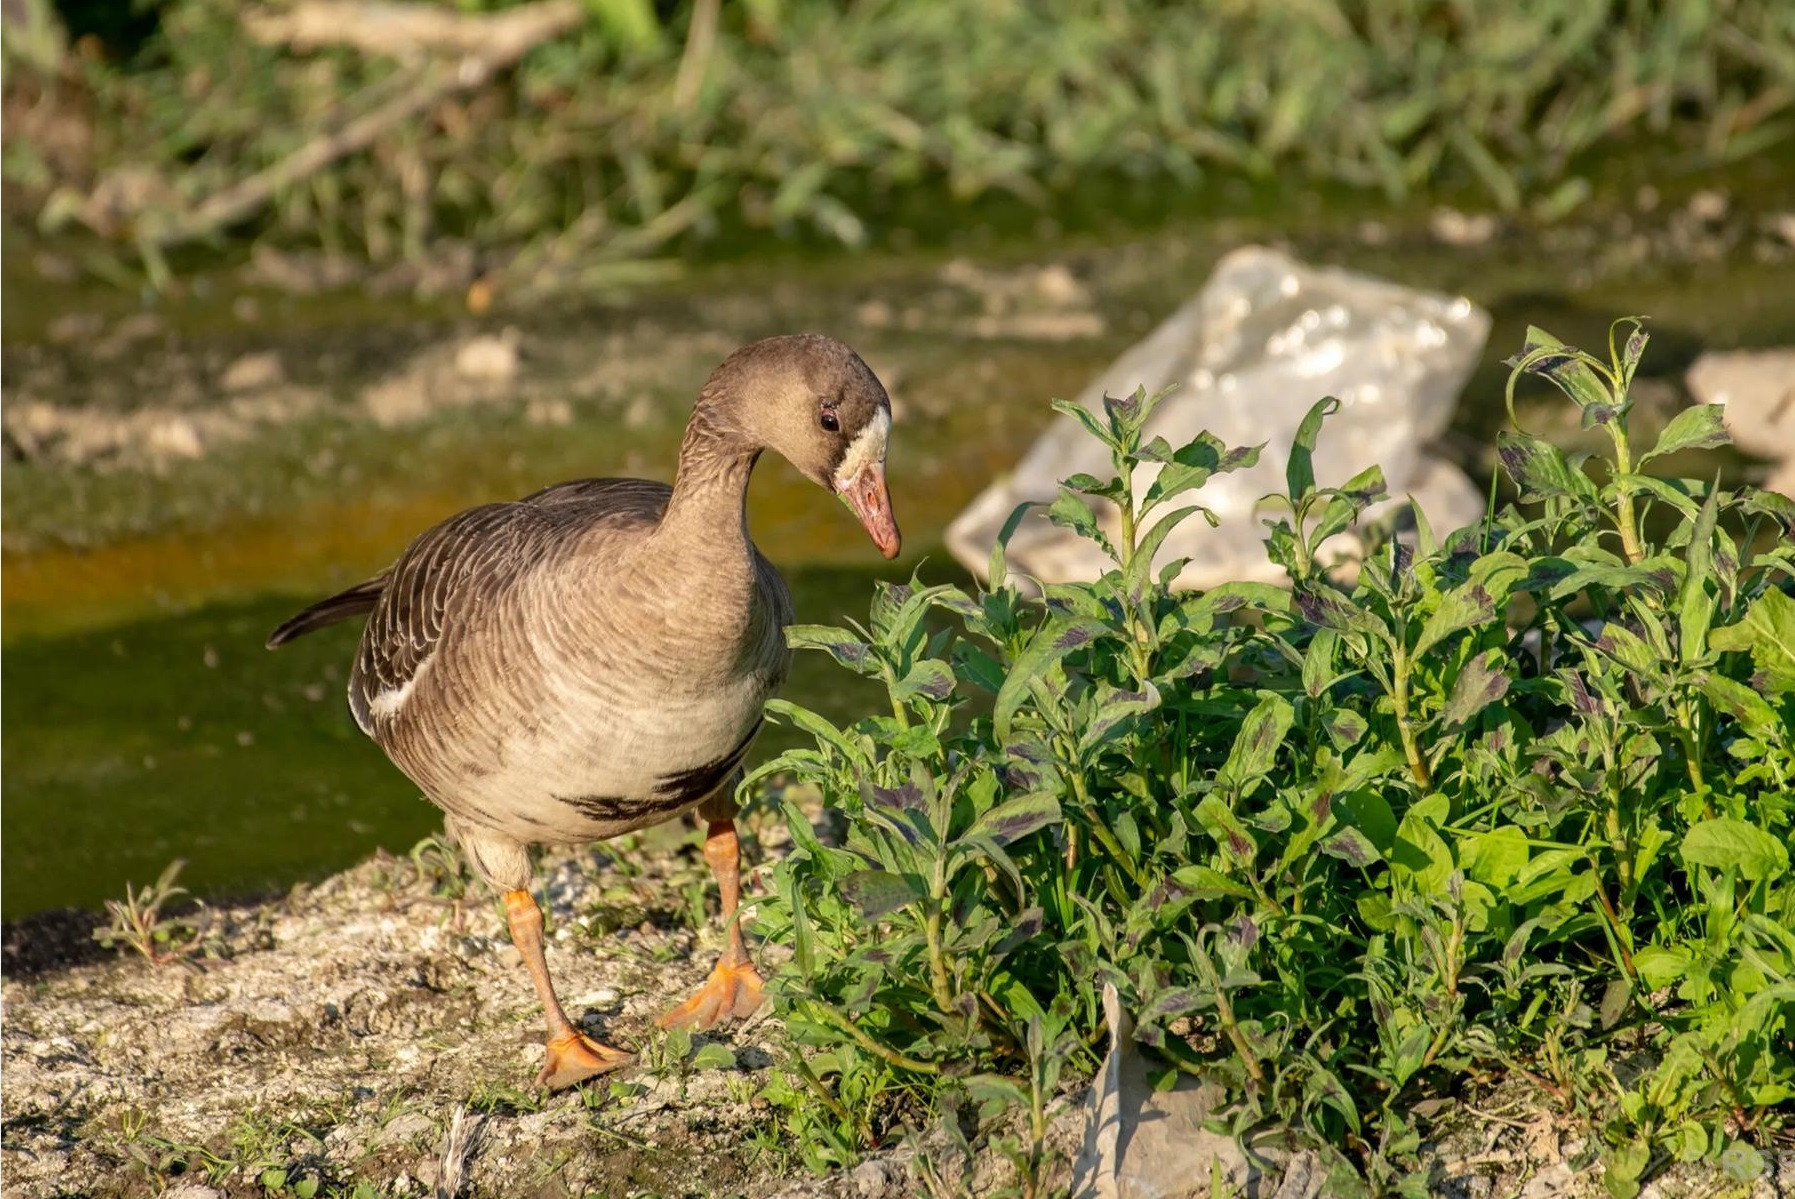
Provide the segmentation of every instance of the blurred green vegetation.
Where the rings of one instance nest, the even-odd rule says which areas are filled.
[[[1043,205],[1097,178],[1176,186],[1195,201],[1219,179],[1293,179],[1359,188],[1395,199],[1463,186],[1503,209],[1561,215],[1590,191],[1582,171],[1593,153],[1647,142],[1668,165],[1726,163],[1786,141],[1795,123],[1795,7],[1784,0],[1305,0],[1301,2],[1100,0],[931,5],[902,0],[753,0],[652,5],[648,0],[582,0],[570,28],[473,88],[452,83],[463,59],[326,46],[301,50],[249,36],[250,11],[230,0],[171,0],[142,44],[99,53],[89,41],[59,55],[9,29],[6,176],[12,211],[29,211],[44,227],[88,226],[160,272],[172,247],[245,235],[378,264],[426,257],[450,244],[473,252],[480,267],[552,286],[577,285],[693,240],[753,230],[859,245],[920,189],[953,206],[998,193]],[[362,148],[332,156],[320,153],[359,121],[380,127]],[[463,0],[463,15],[508,18],[535,6]],[[79,112],[86,137],[52,136],[54,111]],[[219,202],[247,189],[267,195],[243,211]]]

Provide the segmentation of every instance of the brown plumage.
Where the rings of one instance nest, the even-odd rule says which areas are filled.
[[[598,479],[559,484],[515,502],[483,505],[452,517],[419,536],[387,572],[310,607],[273,632],[270,648],[326,623],[368,614],[349,684],[349,704],[358,724],[439,807],[477,872],[506,894],[513,933],[543,1000],[549,1027],[549,1060],[539,1081],[558,1087],[612,1068],[628,1058],[577,1033],[558,1005],[542,959],[539,912],[528,895],[530,843],[575,843],[613,836],[698,808],[709,822],[706,852],[722,887],[730,947],[706,987],[667,1021],[706,1025],[753,1009],[760,989],[733,917],[738,892],[732,792],[768,698],[784,680],[789,657],[781,629],[793,619],[790,597],[776,569],[752,547],[745,524],[745,490],[758,454],[772,448],[817,482],[844,495],[887,557],[898,550],[882,468],[890,415],[885,390],[852,350],[825,337],[772,338],[743,348],[716,370],[698,398],[682,447],[674,486],[634,479]]]

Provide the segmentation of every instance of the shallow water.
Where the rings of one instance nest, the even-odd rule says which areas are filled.
[[[883,564],[845,512],[778,462],[764,465],[754,484],[750,523],[763,550],[787,570],[803,621],[863,614],[873,578],[902,578],[919,560],[937,578],[958,573],[939,547],[942,526],[1046,424],[1048,397],[1067,394],[1198,287],[1215,257],[1271,228],[1257,217],[1045,243],[1001,238],[980,253],[986,270],[1060,261],[1090,293],[1074,310],[1102,326],[980,328],[989,296],[941,281],[942,254],[877,253],[846,261],[784,260],[704,268],[668,290],[572,310],[469,318],[393,303],[385,320],[360,299],[350,321],[323,300],[261,299],[261,318],[238,327],[210,310],[112,358],[16,338],[17,279],[8,284],[8,392],[122,411],[178,393],[203,410],[220,367],[246,351],[272,347],[315,407],[196,460],[100,471],[9,461],[5,475],[4,709],[0,737],[6,768],[0,906],[9,918],[62,903],[90,906],[154,877],[172,857],[190,861],[183,881],[202,894],[227,895],[277,888],[345,866],[379,845],[400,852],[439,824],[437,814],[355,729],[341,697],[356,628],[328,629],[273,655],[261,647],[268,629],[302,604],[382,567],[415,531],[459,508],[587,474],[667,475],[691,394],[728,346],[770,332],[813,327],[845,337],[892,383],[900,414],[889,475],[907,550],[901,563]],[[1656,318],[1647,376],[1674,381],[1701,347],[1795,343],[1795,271],[1753,259],[1749,245],[1678,262],[1614,257],[1601,231],[1566,246],[1511,241],[1455,250],[1398,221],[1370,240],[1336,217],[1290,234],[1297,253],[1471,296],[1494,311],[1497,324],[1446,448],[1476,476],[1487,475],[1489,436],[1501,421],[1502,359],[1517,349],[1527,322],[1593,345],[1614,316],[1643,311]],[[442,409],[413,424],[381,430],[357,407],[367,387],[434,345],[513,322],[523,331],[519,394]],[[880,703],[861,681],[808,654],[799,658],[787,696],[846,720]],[[566,424],[532,418],[527,400],[571,396]],[[786,743],[777,728],[761,739],[761,755]]]

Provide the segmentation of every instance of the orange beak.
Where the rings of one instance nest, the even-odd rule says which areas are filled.
[[[838,485],[838,492],[857,517],[872,541],[886,559],[894,559],[901,550],[901,536],[894,520],[882,462],[873,462],[857,474]]]

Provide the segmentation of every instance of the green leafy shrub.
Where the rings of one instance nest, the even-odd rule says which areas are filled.
[[[1186,185],[1222,176],[1334,182],[1399,198],[1446,182],[1467,183],[1505,210],[1536,200],[1560,212],[1590,192],[1576,165],[1591,151],[1643,137],[1724,164],[1787,141],[1795,75],[1795,10],[1780,0],[1533,1],[1515,5],[1373,0],[1352,4],[1161,3],[1139,0],[981,6],[975,21],[959,6],[890,1],[761,0],[739,5],[588,0],[585,26],[540,47],[490,85],[386,118],[396,99],[426,91],[458,67],[453,54],[433,61],[329,47],[305,54],[252,37],[232,0],[174,0],[156,7],[158,34],[123,65],[72,52],[58,69],[8,62],[24,98],[66,73],[74,112],[91,113],[91,152],[9,137],[2,160],[7,184],[48,226],[78,221],[144,250],[236,229],[378,263],[415,258],[449,237],[525,252],[509,269],[516,281],[601,279],[681,238],[726,227],[808,232],[827,241],[859,245],[892,211],[891,194],[920,185],[958,200],[1002,194],[1036,203],[1107,178],[1138,194],[1141,179]],[[333,158],[321,154],[351,118],[387,122],[367,149]],[[265,188],[268,206],[222,222],[215,201]],[[462,9],[513,8],[506,0],[461,0]]]
[[[816,738],[763,767],[815,787],[846,820],[843,842],[826,845],[788,796],[777,801],[794,841],[758,911],[761,930],[793,953],[770,989],[795,1043],[804,1098],[791,1097],[813,1166],[843,1161],[930,1112],[1026,1113],[1016,1157],[1037,1179],[1045,1108],[1061,1079],[1089,1074],[1103,1045],[1100,984],[1114,982],[1162,1070],[1199,1074],[1228,1088],[1235,1134],[1286,1128],[1377,1192],[1397,1184],[1417,1140],[1409,1109],[1473,1076],[1524,1076],[1599,1124],[1610,1187],[1623,1196],[1666,1160],[1710,1159],[1745,1177],[1761,1163],[1751,1143],[1785,1121],[1795,1090],[1795,885],[1789,863],[1795,759],[1795,503],[1777,495],[1639,473],[1656,456],[1725,441],[1717,408],[1684,411],[1643,454],[1628,439],[1628,388],[1647,339],[1637,322],[1621,322],[1604,361],[1533,330],[1513,376],[1548,380],[1611,438],[1601,471],[1519,431],[1502,435],[1499,455],[1520,502],[1440,538],[1417,513],[1410,538],[1371,528],[1357,569],[1328,569],[1323,546],[1385,492],[1375,466],[1338,488],[1317,488],[1309,457],[1335,400],[1317,403],[1299,430],[1265,544],[1291,586],[1234,583],[1195,595],[1169,589],[1182,563],[1154,563],[1172,526],[1211,515],[1198,503],[1205,480],[1258,458],[1204,436],[1180,448],[1141,433],[1160,396],[1107,400],[1096,414],[1056,401],[1110,449],[1115,475],[1067,479],[1050,519],[1100,543],[1115,565],[1097,582],[1049,585],[1028,599],[994,550],[988,587],[880,586],[866,626],[793,628],[791,641],[887,685],[892,710],[841,729],[790,703],[773,710]]]

